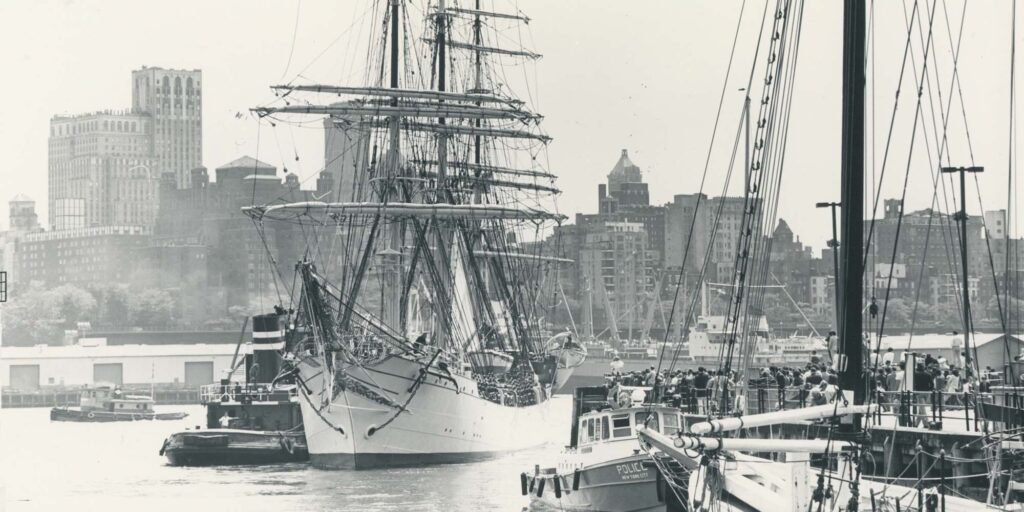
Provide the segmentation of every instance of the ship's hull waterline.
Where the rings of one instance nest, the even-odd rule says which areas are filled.
[[[305,386],[300,404],[311,464],[326,469],[359,469],[467,462],[484,459],[544,444],[549,406],[548,399],[536,405],[517,407],[500,405],[479,396],[476,381],[459,375],[450,376],[432,369],[420,384],[416,385],[422,366],[419,362],[395,356],[389,356],[377,364],[346,368],[348,386],[334,386],[334,397],[325,396],[323,380],[326,376],[316,358],[305,358],[297,363]],[[381,388],[390,403],[373,393]],[[408,402],[403,413],[398,407]]]

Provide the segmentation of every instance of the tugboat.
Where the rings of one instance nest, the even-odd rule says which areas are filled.
[[[91,388],[83,389],[80,396],[80,404],[79,408],[63,407],[55,407],[51,409],[50,421],[97,422],[133,421],[148,420],[176,420],[185,418],[188,413],[156,413],[153,407],[155,402],[151,397],[140,395],[125,395],[120,388],[108,385]]]
[[[671,512],[685,509],[658,469],[659,464],[675,467],[678,463],[659,453],[650,454],[642,452],[636,436],[637,428],[643,426],[673,435],[681,428],[682,418],[677,408],[649,403],[653,393],[650,387],[616,385],[610,389],[606,385],[575,388],[571,442],[561,453],[556,467],[544,468],[536,465],[533,474],[521,473],[522,495],[530,494],[533,501],[542,503],[545,509],[576,511],[633,512]]]
[[[283,363],[279,352],[284,349],[282,316],[278,314],[253,316],[253,351],[246,358],[246,384],[230,382],[230,375],[219,384],[203,386],[200,391],[200,401],[206,408],[206,429],[186,430],[172,434],[165,440],[158,454],[168,457],[169,464],[177,466],[238,465],[295,462],[308,460],[308,453],[295,384],[285,383],[288,373],[278,376]]]

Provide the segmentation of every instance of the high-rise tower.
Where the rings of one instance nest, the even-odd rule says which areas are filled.
[[[153,153],[157,167],[154,177],[166,172],[174,172],[177,188],[190,188],[191,170],[201,166],[202,154],[202,70],[179,70],[145,66],[132,72],[132,111],[148,113],[152,119],[153,129]]]

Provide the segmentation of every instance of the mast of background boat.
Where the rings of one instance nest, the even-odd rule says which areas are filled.
[[[852,395],[851,403],[858,406],[864,403],[866,394],[864,373],[862,326],[863,278],[863,194],[864,152],[865,24],[866,12],[864,0],[844,0],[843,61],[841,183],[841,288],[843,295],[839,330],[840,342],[840,356],[838,361],[839,381],[844,393]],[[846,432],[860,432],[861,415],[854,415],[841,424]]]

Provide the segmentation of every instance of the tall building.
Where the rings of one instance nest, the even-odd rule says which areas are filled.
[[[202,165],[202,70],[180,70],[146,66],[132,72],[132,111],[148,113],[152,120],[153,153],[157,166],[154,176],[159,177],[165,172],[174,173],[177,188],[188,188],[190,184],[190,171]]]
[[[956,280],[950,280],[947,275],[960,275],[960,241],[958,221],[951,215],[929,209],[902,213],[901,200],[888,198],[884,203],[884,215],[874,221],[871,250],[867,256],[868,267],[881,271],[882,277],[889,277],[885,270],[892,263],[905,265],[905,279],[894,279],[889,298],[900,298],[912,301],[919,297],[923,300],[932,299],[934,305],[945,302],[944,298],[949,296],[947,287],[958,287]],[[983,282],[991,283],[992,270],[988,261],[987,244],[983,238],[982,217],[970,216],[967,223],[967,240],[969,272],[972,277],[984,276]],[[866,242],[873,222],[868,219],[864,221],[864,234]],[[918,287],[924,287],[919,294]]]
[[[23,194],[16,194],[9,202],[9,227],[11,231],[27,232],[39,230],[38,216],[35,210],[35,201]]]
[[[607,176],[607,196],[603,197],[599,207],[600,213],[614,213],[621,206],[645,206],[650,204],[648,185],[643,182],[641,169],[632,162],[628,155],[628,150],[623,149],[619,159],[613,168]]]
[[[51,119],[49,143],[49,181],[48,200],[50,229],[59,230],[106,226],[140,226],[150,229],[155,221],[158,204],[158,184],[163,172],[173,172],[178,188],[188,188],[191,169],[201,166],[202,144],[201,108],[201,72],[144,67],[132,72],[132,109],[120,111],[111,110],[72,116],[56,116]]]
[[[117,225],[151,226],[156,214],[157,180],[152,153],[153,128],[151,116],[143,113],[106,111],[68,117],[56,116],[50,121],[48,202],[50,217],[49,228],[58,230]]]
[[[591,296],[586,298],[587,306],[600,313],[594,315],[595,328],[602,328],[619,338],[636,337],[644,330],[648,309],[656,307],[653,300],[654,285],[652,253],[648,248],[647,234],[641,223],[619,222],[607,222],[586,233],[579,255],[579,270]]]
[[[686,256],[686,273],[699,273],[710,247],[709,265],[705,278],[711,281],[731,281],[743,218],[745,199],[741,197],[719,197],[711,198],[702,194],[682,194],[674,196],[673,202],[666,205],[665,222],[665,266],[679,268]]]
[[[73,284],[81,286],[123,283],[132,279],[137,251],[148,243],[149,233],[147,229],[137,226],[102,226],[33,233],[25,235],[18,243],[16,265],[19,282],[39,281],[48,286],[58,286],[64,284]]]
[[[265,222],[262,238],[250,218],[242,213],[241,208],[255,204],[308,201],[330,189],[321,189],[315,192],[300,190],[297,175],[289,174],[282,181],[275,167],[245,155],[214,170],[216,180],[211,182],[206,168],[196,168],[191,172],[189,188],[177,188],[174,177],[166,172],[161,187],[160,208],[152,242],[140,259],[148,270],[143,276],[147,285],[170,290],[179,297],[182,318],[200,318],[204,315],[225,313],[230,307],[246,307],[262,298],[266,307],[278,301],[278,297],[292,282],[296,262],[302,259],[306,243],[302,226],[288,222]],[[318,185],[328,188],[332,182],[321,174]],[[272,253],[276,267],[267,262],[267,250]]]
[[[35,201],[22,194],[17,194],[9,202],[9,229],[5,231],[0,231],[0,270],[8,272],[8,282],[13,283],[17,281],[17,250],[20,242],[26,235],[41,231],[38,221],[38,217],[35,211]]]
[[[568,285],[563,288],[576,291],[577,315],[587,335],[616,331],[623,339],[632,334],[635,338],[650,328],[650,312],[655,308],[656,300],[654,293],[664,247],[664,207],[650,205],[648,184],[643,182],[641,170],[629,157],[627,150],[622,150],[619,158],[607,176],[607,183],[598,185],[598,214],[576,214],[575,225],[561,227],[556,234],[564,249],[558,255],[578,262],[571,276],[559,276]]]
[[[325,171],[322,175],[327,179],[331,179],[336,188],[331,189],[329,196],[321,199],[325,201],[344,202],[355,202],[371,200],[369,183],[367,173],[370,152],[369,131],[358,124],[358,119],[329,116],[324,119],[324,152]]]
[[[642,223],[647,236],[649,245],[648,249],[654,252],[655,264],[661,266],[664,251],[665,207],[650,205],[649,185],[643,181],[641,169],[629,159],[628,150],[623,149],[618,160],[607,176],[607,184],[598,184],[598,198],[599,210],[596,215],[576,216],[579,224],[595,223],[601,229],[600,225],[607,221]]]

